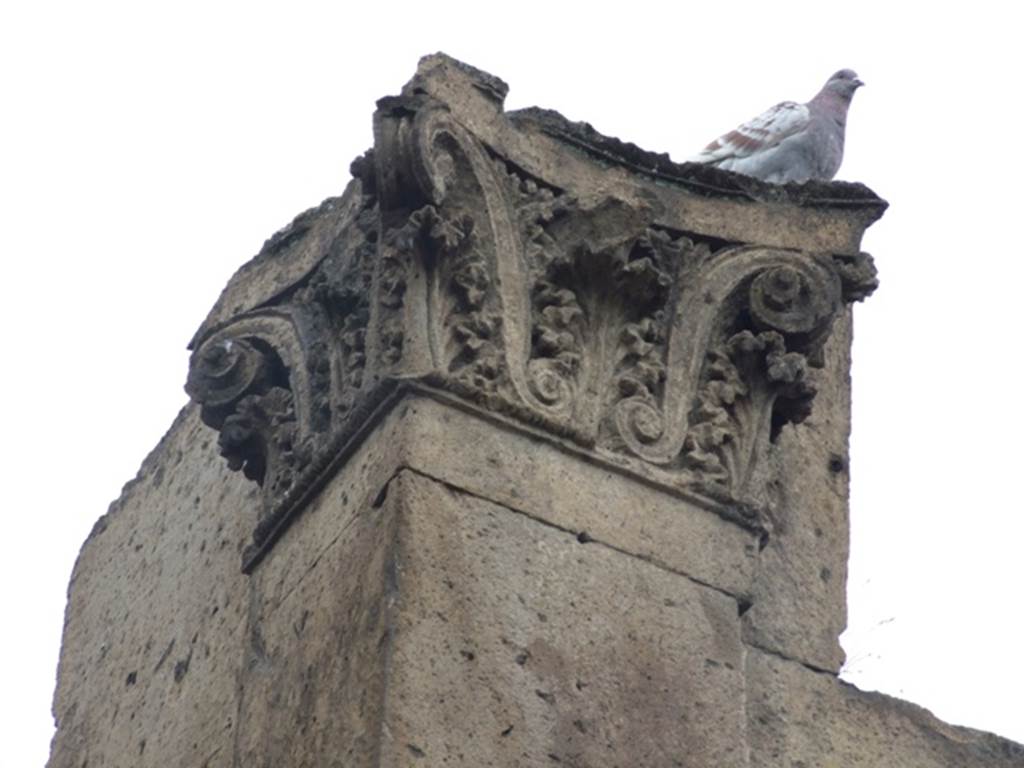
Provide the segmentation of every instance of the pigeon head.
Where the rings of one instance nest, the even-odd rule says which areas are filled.
[[[849,69],[842,69],[831,76],[827,82],[823,90],[841,97],[846,100],[850,100],[856,90],[864,84],[853,70]]]

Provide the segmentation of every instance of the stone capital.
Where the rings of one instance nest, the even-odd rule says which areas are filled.
[[[261,486],[263,502],[243,567],[250,570],[382,411],[411,389],[457,399],[468,408],[499,415],[552,440],[568,441],[601,463],[646,477],[756,531],[768,530],[758,502],[765,473],[757,471],[781,429],[806,418],[815,405],[815,371],[836,317],[877,286],[871,258],[858,249],[863,230],[881,215],[887,204],[862,185],[837,183],[778,187],[704,166],[679,165],[541,109],[504,113],[505,83],[442,55],[427,56],[400,95],[380,100],[374,119],[375,146],[351,165],[354,178],[343,195],[303,214],[268,241],[261,253],[236,275],[195,337],[187,387],[230,465]]]

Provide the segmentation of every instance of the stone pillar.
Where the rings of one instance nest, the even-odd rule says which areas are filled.
[[[374,148],[352,163],[353,180],[343,195],[299,216],[237,273],[195,337],[187,389],[194,400],[86,543],[73,576],[55,709],[59,720],[50,766],[686,766],[1021,766],[1024,750],[999,738],[944,725],[912,706],[838,682],[845,611],[850,305],[875,289],[875,270],[858,243],[886,205],[864,186],[839,183],[778,187],[702,166],[678,165],[541,109],[504,113],[505,83],[444,56],[427,57],[401,95],[378,102]]]

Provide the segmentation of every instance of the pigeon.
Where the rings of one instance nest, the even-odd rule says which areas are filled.
[[[847,114],[854,92],[864,84],[853,70],[843,68],[831,76],[819,92],[806,104],[784,101],[714,141],[689,161],[710,165],[774,183],[801,182],[812,180],[832,180],[842,162]]]

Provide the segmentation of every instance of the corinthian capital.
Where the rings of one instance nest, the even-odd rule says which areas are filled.
[[[225,458],[263,488],[264,503],[245,567],[252,567],[302,506],[307,490],[338,464],[374,414],[412,387],[518,423],[543,438],[568,440],[600,462],[644,474],[713,503],[749,510],[748,524],[757,526],[755,472],[781,429],[806,417],[814,407],[816,369],[827,363],[821,352],[837,317],[877,285],[871,259],[858,249],[863,230],[883,213],[886,204],[861,184],[822,183],[777,187],[705,166],[679,165],[543,110],[503,112],[504,82],[440,55],[426,58],[400,95],[380,100],[374,119],[375,146],[352,165],[354,178],[344,195],[300,216],[235,277],[196,336],[188,390],[219,437]]]

